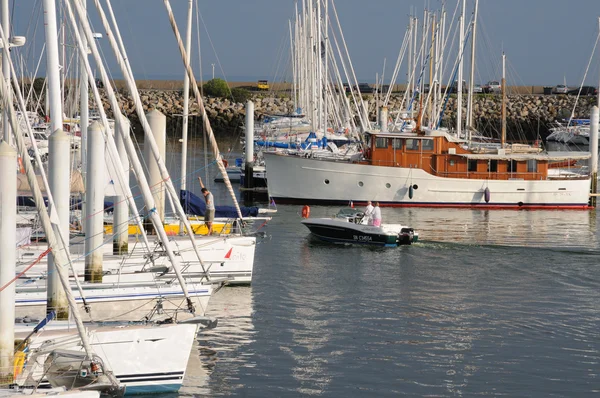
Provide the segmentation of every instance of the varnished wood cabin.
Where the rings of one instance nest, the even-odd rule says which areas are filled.
[[[562,161],[569,160],[565,157],[551,157],[546,154],[541,154],[538,149],[527,146],[518,147],[522,151],[528,150],[528,153],[516,153],[516,147],[490,150],[485,153],[475,153],[462,147],[467,143],[463,140],[458,140],[443,132],[427,135],[419,135],[412,133],[367,133],[367,146],[369,150],[366,157],[366,163],[381,166],[413,168],[419,168],[435,176],[453,178],[506,180],[511,179],[534,180],[547,179],[549,166],[555,165]],[[583,159],[589,157],[574,154],[569,159]]]

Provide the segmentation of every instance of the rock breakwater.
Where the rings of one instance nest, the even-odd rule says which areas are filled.
[[[507,118],[511,126],[521,126],[520,136],[507,138],[535,139],[538,133],[545,139],[548,126],[555,120],[569,117],[572,112],[575,118],[588,118],[592,107],[596,102],[596,97],[581,97],[575,106],[576,96],[556,95],[509,95],[507,105]],[[242,133],[245,114],[244,104],[221,98],[204,98],[205,107],[213,129],[218,136],[235,138]],[[156,109],[168,116],[170,134],[176,134],[177,126],[183,112],[183,94],[178,90],[141,90],[140,93],[145,111]],[[475,127],[480,131],[493,134],[499,127],[501,116],[501,97],[497,95],[475,95],[473,108]],[[255,115],[258,119],[265,115],[290,113],[294,110],[294,103],[288,95],[280,93],[269,96],[261,93],[252,95],[255,106]],[[456,97],[451,95],[445,106],[442,125],[453,127],[456,117]],[[120,110],[136,124],[137,118],[132,99],[126,94],[120,94],[119,99]],[[400,108],[403,96],[397,94],[392,96],[388,105],[390,115],[394,115]],[[376,109],[376,101],[371,94],[362,98],[369,101],[370,119],[375,121]],[[197,118],[200,110],[194,100],[190,100],[190,114]],[[108,102],[104,97],[105,109],[109,109]],[[463,114],[466,114],[466,105],[463,104]]]

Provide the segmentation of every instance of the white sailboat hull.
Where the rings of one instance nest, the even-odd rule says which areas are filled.
[[[172,324],[156,326],[140,325],[116,327],[90,326],[88,332],[90,343],[93,351],[102,358],[105,364],[114,374],[119,381],[126,386],[126,394],[177,392],[182,385],[192,345],[197,332],[197,326],[189,324]],[[31,359],[28,366],[35,366],[33,373],[30,377],[34,380],[41,380],[43,376],[43,364],[49,352],[56,348],[78,351],[83,351],[80,340],[74,325],[51,329],[43,332],[39,339],[34,339],[29,349],[34,350],[41,347],[44,351],[38,356]],[[23,338],[33,329],[32,325],[16,325],[15,338]],[[43,380],[41,386],[48,385]],[[30,381],[22,381],[22,383],[30,383]]]
[[[104,283],[100,284],[83,284],[83,289],[86,301],[91,307],[90,315],[85,312],[83,301],[76,287],[72,285],[73,293],[76,301],[80,306],[80,311],[83,319],[96,320],[122,321],[127,320],[139,320],[150,313],[159,303],[166,314],[178,309],[186,309],[187,305],[181,286],[177,284],[171,285],[162,284],[158,285],[144,284],[133,286],[125,284],[121,287],[117,284]],[[15,311],[16,317],[42,318],[46,315],[47,299],[45,281],[30,287],[19,287],[16,292]],[[212,285],[202,285],[194,284],[187,287],[196,311],[196,315],[204,315],[212,294]],[[178,313],[178,319],[184,319],[190,317],[191,313]]]
[[[433,176],[418,168],[389,167],[352,163],[318,160],[299,157],[265,153],[265,158],[269,182],[268,186],[269,196],[280,203],[301,203],[346,204],[351,200],[356,202],[377,201],[386,206],[411,207],[466,207],[499,208],[584,208],[588,206],[590,183],[589,177],[557,180],[497,180],[449,178]],[[485,192],[487,187],[490,194],[486,203]]]

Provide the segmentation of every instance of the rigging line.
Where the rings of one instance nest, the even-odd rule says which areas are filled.
[[[199,7],[196,7],[197,11],[197,15],[198,14],[206,32],[206,34],[214,54],[218,65],[221,72],[223,76],[225,81],[227,82],[228,80],[224,71],[218,55],[211,37],[206,24],[203,18],[202,14],[199,10]]]
[[[47,254],[51,252],[51,248],[48,248],[48,249],[38,256],[39,257],[35,260],[28,266],[11,280],[1,287],[0,288],[0,292],[1,292],[17,280],[24,274],[34,266],[40,262]]]
[[[579,89],[569,120],[567,124],[567,128],[571,124],[572,120],[574,117],[574,115],[578,101],[580,97],[583,85],[585,82],[586,77],[593,59],[596,48],[600,39],[600,29],[593,47],[592,52],[587,65],[582,82],[580,85]]]

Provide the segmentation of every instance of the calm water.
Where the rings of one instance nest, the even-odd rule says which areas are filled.
[[[422,241],[413,246],[390,249],[329,245],[314,240],[300,223],[299,206],[278,206],[278,213],[264,229],[267,235],[257,246],[253,286],[223,289],[213,297],[208,314],[219,318],[219,327],[199,336],[180,396],[296,397],[301,396],[345,397],[428,396],[493,396],[546,397],[551,396],[586,397],[600,393],[600,238],[596,211],[495,211],[427,209],[383,209],[384,222],[403,222],[419,230]],[[332,216],[338,208],[312,206],[311,216]],[[223,185],[211,185],[218,203],[228,203]]]

